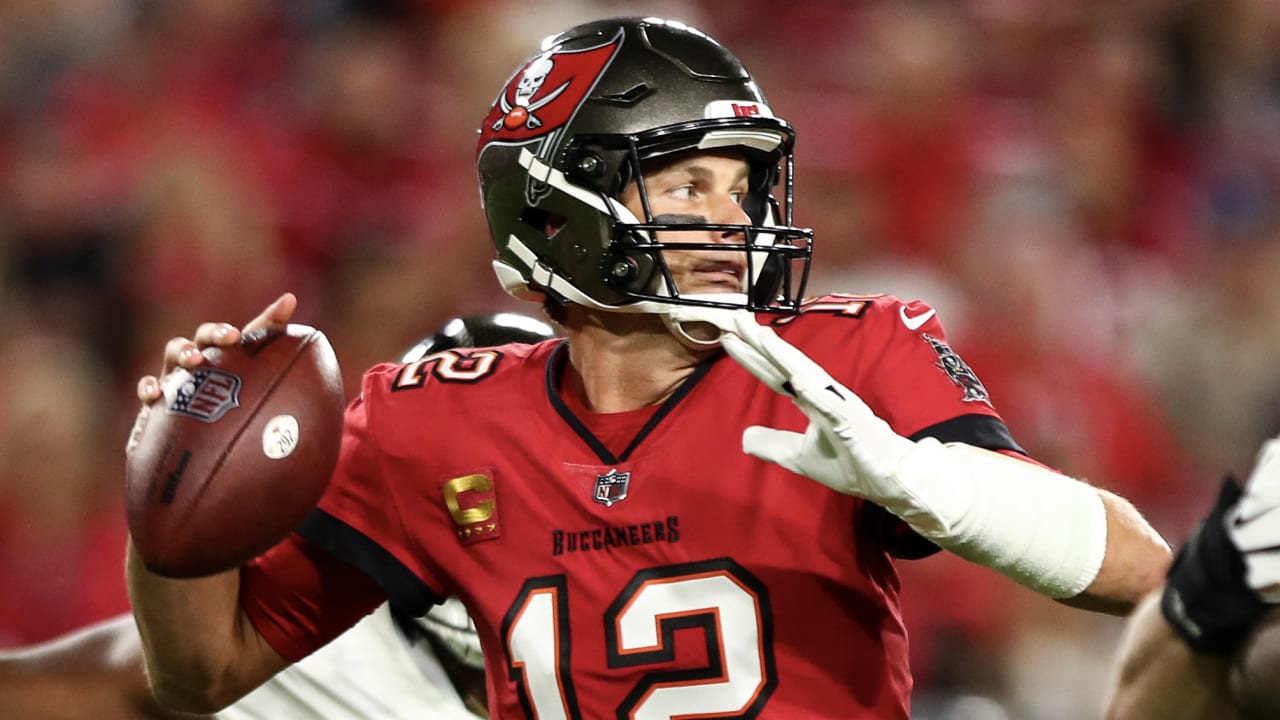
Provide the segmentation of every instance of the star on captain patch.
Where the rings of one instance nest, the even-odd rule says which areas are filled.
[[[608,507],[627,498],[631,471],[620,473],[615,469],[610,469],[607,474],[597,474],[594,490],[594,500]]]

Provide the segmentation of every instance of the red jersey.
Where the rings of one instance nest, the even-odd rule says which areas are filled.
[[[871,505],[743,453],[740,436],[750,424],[803,431],[808,421],[789,399],[775,393],[722,353],[707,361],[662,405],[631,412],[595,415],[559,387],[568,347],[557,339],[536,345],[446,351],[409,365],[379,365],[366,374],[361,397],[349,407],[340,464],[317,511],[294,540],[248,567],[241,601],[259,631],[285,658],[300,658],[382,599],[379,593],[332,581],[328,552],[367,573],[399,608],[420,612],[446,595],[458,595],[474,616],[485,653],[491,715],[496,718],[907,718],[911,685],[897,579],[881,518]],[[886,297],[830,296],[810,301],[801,315],[771,319],[777,331],[859,395],[900,434],[1017,450],[977,379],[948,346],[931,308]]]

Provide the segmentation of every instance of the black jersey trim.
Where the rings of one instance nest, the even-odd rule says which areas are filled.
[[[561,364],[567,356],[568,341],[561,341],[551,352],[546,365],[545,381],[546,393],[556,411],[605,464],[615,465],[619,462],[612,453],[571,411],[560,396],[557,378]]]
[[[970,414],[956,417],[928,427],[912,435],[909,439],[918,441],[927,437],[932,437],[943,443],[958,442],[990,450],[1010,450],[1024,455],[1027,453],[1014,440],[1010,431],[1001,419],[985,414]]]
[[[1024,450],[1016,443],[1004,422],[998,418],[983,414],[970,414],[956,417],[928,427],[912,435],[909,439],[916,441],[931,437],[943,443],[959,442],[993,451],[1006,450],[1026,455]],[[868,503],[862,517],[862,522],[869,524],[882,539],[889,554],[895,558],[911,560],[924,558],[937,553],[940,549],[935,543],[921,536],[905,523],[878,506]]]
[[[317,508],[303,522],[297,530],[304,538],[366,574],[376,582],[386,593],[393,608],[414,617],[419,617],[444,600],[389,552],[370,538],[341,520]]]
[[[625,461],[637,449],[643,439],[647,437],[665,417],[671,413],[679,402],[691,392],[696,384],[709,372],[716,356],[712,356],[698,364],[693,373],[663,402],[637,434],[621,455],[620,460]]]
[[[685,379],[672,395],[668,397],[650,417],[619,456],[615,456],[570,409],[561,397],[559,379],[561,364],[567,360],[568,341],[562,341],[552,351],[547,363],[545,381],[547,395],[555,410],[595,453],[603,464],[616,465],[627,460],[642,442],[695,386],[710,370],[718,355],[714,355],[698,364],[693,373]]]

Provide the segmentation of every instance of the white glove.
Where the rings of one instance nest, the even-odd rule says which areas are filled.
[[[1087,588],[1100,569],[1106,548],[1106,511],[1098,494],[1087,485],[1036,465],[963,444],[943,445],[931,437],[915,442],[899,435],[858,397],[802,352],[744,311],[683,307],[669,311],[673,322],[708,322],[721,330],[720,343],[733,359],[776,392],[789,396],[810,421],[804,433],[754,426],[744,429],[744,452],[810,478],[836,491],[873,501],[909,524],[917,532],[959,555],[1002,572],[1029,587],[1055,598],[1072,597]]]
[[[1265,442],[1258,454],[1254,469],[1244,490],[1244,494],[1225,517],[1226,530],[1231,540],[1241,552],[1245,563],[1247,584],[1267,603],[1280,603],[1280,437]]]
[[[743,451],[819,482],[839,492],[862,497],[882,506],[930,537],[949,534],[958,519],[950,493],[937,493],[926,499],[912,483],[911,473],[903,473],[909,459],[923,450],[942,451],[942,446],[934,439],[917,444],[897,434],[857,396],[801,351],[780,338],[773,329],[758,324],[751,312],[682,308],[671,313],[676,320],[710,322],[723,330],[719,341],[732,358],[776,392],[789,396],[810,421],[804,434],[760,426],[747,427],[743,435]]]
[[[930,537],[949,534],[956,526],[958,509],[949,492],[933,493],[913,485],[913,480],[927,479],[907,471],[918,454],[944,450],[935,439],[916,443],[897,434],[886,422],[874,414],[861,398],[833,378],[800,350],[780,338],[773,329],[758,325],[753,318],[739,316],[737,334],[725,334],[720,341],[728,354],[762,381],[792,395],[794,402],[810,421],[804,434],[760,426],[747,427],[743,435],[744,452],[815,480],[839,492],[862,497],[882,506]],[[922,490],[931,497],[922,497]]]

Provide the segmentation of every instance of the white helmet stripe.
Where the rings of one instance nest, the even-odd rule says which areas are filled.
[[[612,199],[572,184],[565,177],[562,172],[545,163],[525,147],[519,155],[519,164],[526,169],[533,179],[545,183],[601,212],[612,212],[624,222],[638,223],[639,221],[624,205]]]
[[[572,302],[596,309],[628,313],[653,313],[666,312],[669,304],[653,301],[645,301],[616,305],[603,304],[593,299],[579,290],[566,279],[555,273],[537,260],[532,251],[516,236],[512,235],[508,239],[510,249],[530,267],[530,279],[539,285],[560,294]],[[505,289],[514,296],[523,299],[534,299],[520,288],[513,286],[510,265],[496,259],[493,263],[496,272]]]
[[[783,138],[780,133],[763,130],[739,129],[708,131],[700,140],[697,147],[703,149],[744,146],[767,152],[771,152],[775,150],[782,144]]]

